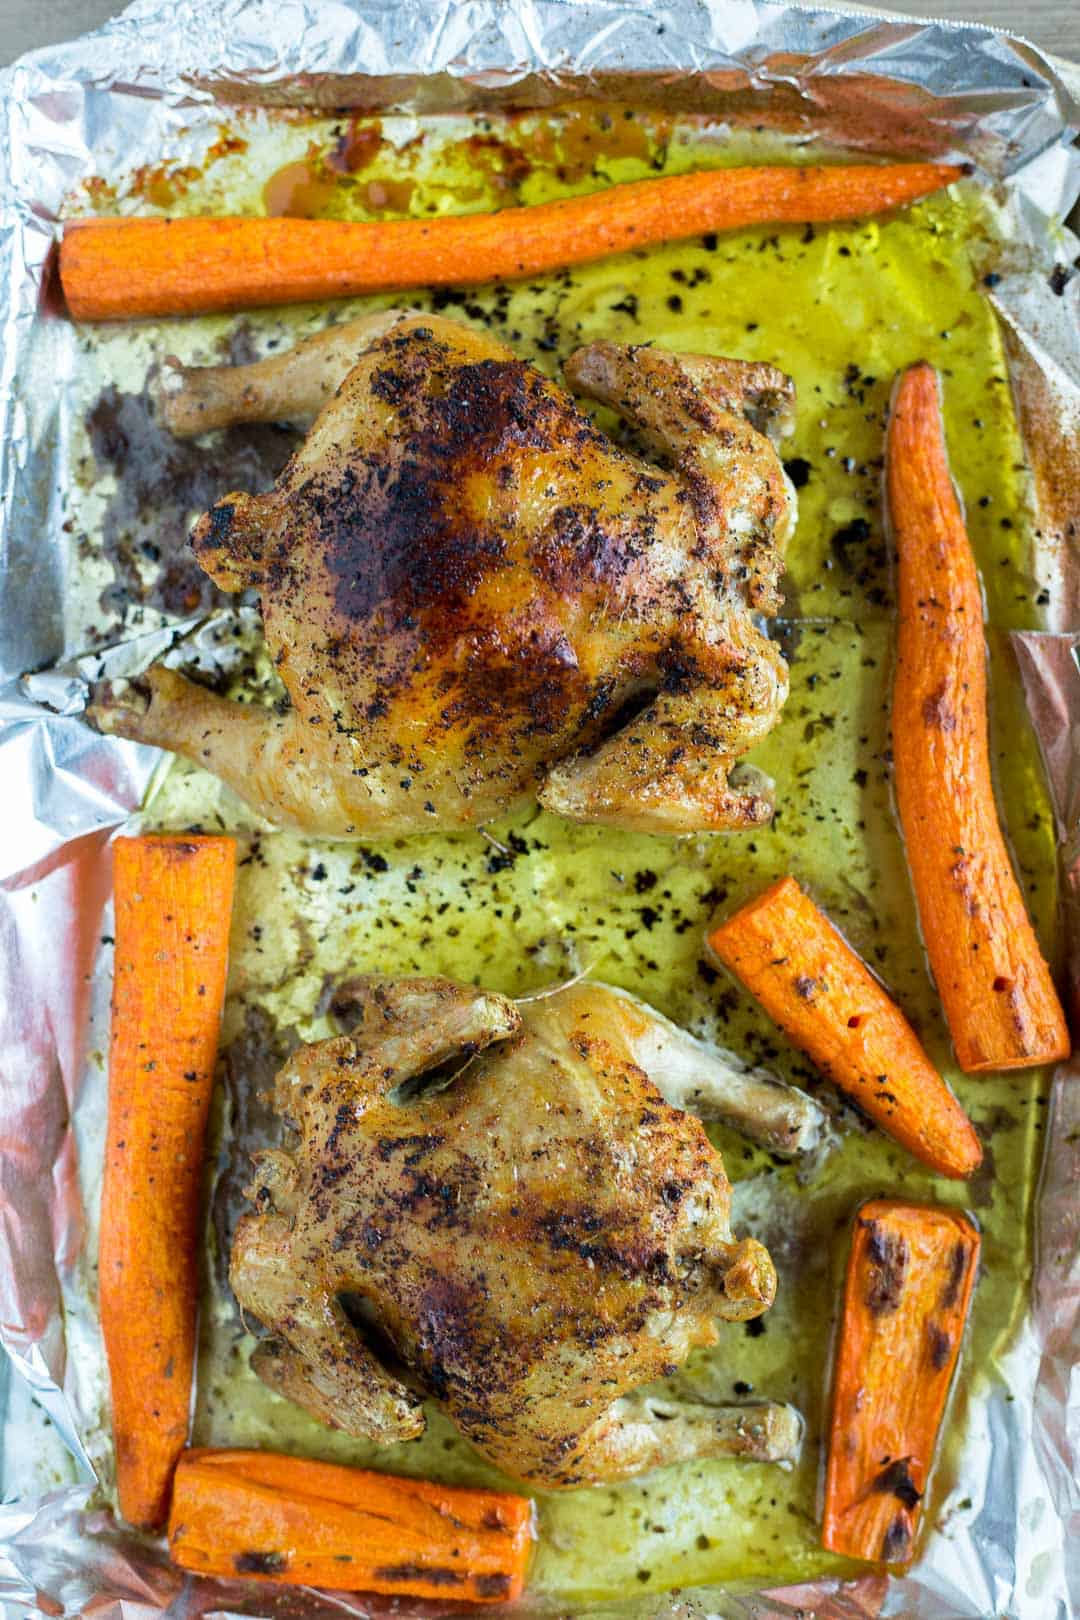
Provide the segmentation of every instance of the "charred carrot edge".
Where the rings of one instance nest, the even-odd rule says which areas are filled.
[[[530,275],[662,241],[755,224],[844,220],[893,209],[940,189],[962,176],[960,168],[918,163],[821,167],[743,167],[621,184],[590,195],[490,213],[378,222],[349,222],[257,217],[108,219],[73,221],[64,226],[59,268],[69,311],[79,321],[190,314],[336,297],[419,286],[454,285]]]
[[[506,1601],[520,1596],[534,1532],[531,1500],[511,1493],[448,1486],[260,1451],[195,1449],[185,1452],[176,1469],[168,1533],[170,1557],[185,1569],[202,1574],[246,1577],[349,1591],[357,1590],[476,1602]]]
[[[982,1150],[969,1119],[930,1061],[904,1015],[838,931],[790,875],[778,881],[707,936],[710,948],[739,978],[794,1044],[809,1055],[825,1076],[850,1097],[887,1133],[937,1172],[954,1177],[969,1176],[982,1160]]]
[[[856,1216],[847,1272],[843,1313],[834,1374],[833,1404],[826,1478],[822,1545],[832,1552],[876,1562],[905,1564],[912,1558],[918,1519],[973,1290],[980,1245],[978,1231],[963,1214],[942,1208],[881,1199],[864,1205]]]
[[[932,366],[920,362],[901,375],[893,397],[886,451],[888,504],[898,570],[899,622],[891,717],[897,800],[924,940],[960,1066],[967,1072],[1020,1068],[1068,1057],[1071,1043],[1062,1007],[1030,922],[999,825],[989,761],[986,689],[986,653],[979,577],[947,461],[937,376]]]
[[[142,837],[118,840],[114,847],[115,945],[106,1159],[101,1207],[99,1306],[110,1377],[119,1505],[124,1518],[141,1528],[156,1528],[166,1517],[171,1473],[187,1438],[198,1297],[198,1227],[203,1146],[225,988],[235,855],[234,841],[221,837]]]

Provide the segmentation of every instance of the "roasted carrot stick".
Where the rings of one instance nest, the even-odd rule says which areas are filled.
[[[923,362],[901,375],[892,402],[886,456],[889,511],[898,567],[899,617],[892,723],[897,800],[925,944],[960,1066],[967,1072],[1024,1067],[1064,1059],[1071,1047],[1061,1004],[1026,911],[999,824],[989,761],[982,601],[976,566],[948,466],[936,372]]]
[[[913,164],[817,167],[748,167],[709,171],[617,185],[590,195],[489,213],[372,223],[254,217],[114,218],[68,222],[59,252],[61,280],[72,317],[81,321],[187,314],[336,297],[411,287],[469,283],[534,274],[661,241],[749,225],[850,219],[904,205],[955,181],[963,171],[955,167]]]
[[[144,837],[118,840],[114,847],[115,946],[106,1160],[101,1208],[99,1306],[110,1376],[118,1493],[121,1511],[130,1523],[150,1529],[165,1521],[171,1472],[187,1438],[198,1291],[197,1235],[203,1146],[225,985],[236,845],[225,837]]]
[[[189,1571],[220,1576],[243,1576],[336,1589],[491,1602],[516,1598],[521,1593],[534,1529],[530,1499],[502,1492],[451,1487],[259,1451],[195,1449],[184,1453],[176,1470],[168,1534],[171,1559]]]
[[[781,879],[710,934],[707,942],[720,960],[736,974],[793,1043],[809,1055],[820,1070],[887,1133],[939,1173],[955,1177],[968,1176],[982,1161],[981,1147],[966,1114],[931,1063],[904,1015],[825,915],[790,876]]]
[[[843,1314],[835,1367],[832,1417],[826,1478],[823,1544],[828,1550],[856,1558],[903,1565],[911,1560],[917,1522],[971,1298],[980,1246],[978,1233],[963,1213],[882,1199],[865,1204],[857,1214],[847,1272]]]

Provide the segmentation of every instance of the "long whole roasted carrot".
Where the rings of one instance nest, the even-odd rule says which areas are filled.
[[[138,1527],[155,1528],[165,1520],[172,1470],[187,1438],[198,1296],[197,1241],[203,1146],[225,986],[236,845],[228,837],[158,837],[119,839],[114,846],[115,946],[106,1160],[101,1208],[99,1306],[110,1376],[118,1494],[122,1516]]]
[[[936,372],[923,362],[903,373],[894,392],[888,432],[886,462],[889,512],[898,568],[899,622],[892,709],[892,738],[898,806],[924,940],[959,1062],[965,1071],[1019,1068],[1062,1059],[1070,1053],[1070,1039],[1061,1004],[1026,911],[999,824],[989,761],[982,599],[976,567],[947,460]]]
[[[521,1593],[534,1530],[531,1500],[511,1493],[446,1486],[267,1452],[198,1449],[185,1452],[176,1469],[168,1532],[170,1557],[185,1569],[202,1574],[248,1577],[319,1587],[481,1602],[509,1601]]]
[[[715,955],[739,977],[791,1041],[809,1055],[819,1069],[885,1131],[936,1172],[955,1177],[970,1175],[982,1160],[982,1150],[969,1119],[930,1061],[904,1015],[844,938],[790,875],[778,881],[709,934],[708,943]]]
[[[973,1289],[980,1244],[978,1233],[966,1215],[943,1208],[885,1200],[864,1204],[856,1216],[847,1273],[842,1320],[834,1371],[832,1416],[826,1476],[823,1545],[831,1551],[858,1559],[905,1565],[912,1558],[915,1533]]]
[[[617,185],[593,194],[489,213],[371,222],[252,217],[124,218],[72,221],[65,226],[60,253],[60,274],[70,313],[81,321],[189,314],[336,297],[419,286],[456,285],[534,274],[666,240],[749,225],[853,219],[907,204],[960,178],[957,167],[914,163],[820,167],[749,167],[707,171]]]

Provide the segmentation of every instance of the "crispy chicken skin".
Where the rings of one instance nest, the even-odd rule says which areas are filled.
[[[730,1190],[721,1159],[696,1119],[670,1104],[633,1058],[649,1010],[600,985],[575,985],[523,1005],[448,981],[360,979],[347,989],[352,1031],[299,1050],[276,1078],[276,1105],[299,1133],[296,1149],[260,1153],[249,1195],[257,1210],[240,1220],[232,1249],[231,1282],[240,1306],[271,1330],[253,1358],[262,1379],[324,1420],[384,1444],[416,1437],[425,1427],[419,1396],[434,1397],[473,1445],[510,1474],[544,1488],[599,1483],[695,1455],[792,1456],[802,1427],[792,1408],[768,1402],[727,1408],[652,1398],[639,1387],[676,1371],[693,1348],[717,1342],[717,1319],[744,1320],[765,1311],[774,1296],[775,1272],[765,1248],[728,1230]],[[450,1079],[423,1086],[415,1078],[452,1059],[467,1060]]]
[[[284,714],[230,702],[160,666],[124,691],[103,690],[90,713],[99,728],[176,750],[207,766],[274,823],[329,837],[389,835],[483,824],[536,795],[547,808],[575,819],[672,834],[755,826],[772,814],[768,782],[736,760],[772,727],[787,691],[786,665],[750,615],[775,611],[782,550],[793,524],[794,498],[769,435],[791,427],[793,384],[770,366],[598,342],[573,354],[564,369],[574,391],[611,406],[636,428],[670,471],[616,448],[577,408],[568,394],[487,334],[434,315],[387,311],[328,331],[285,355],[251,365],[183,371],[164,408],[176,430],[318,413],[307,439],[268,495],[227,494],[197,523],[192,540],[200,564],[225,591],[258,590],[268,646],[292,704]]]

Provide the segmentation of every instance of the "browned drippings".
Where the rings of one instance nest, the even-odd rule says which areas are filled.
[[[351,177],[369,166],[384,145],[382,126],[378,120],[362,120],[354,118],[327,149],[314,142],[310,143],[305,157],[285,165],[272,174],[263,186],[263,203],[267,215],[277,217],[314,218],[326,215],[341,196],[342,177]],[[382,187],[388,195],[374,207],[396,207],[405,212],[414,187],[411,181],[369,182]],[[404,201],[389,201],[390,187],[400,188]]]
[[[337,193],[337,180],[324,175],[318,159],[309,157],[283,166],[270,176],[263,188],[263,201],[266,214],[273,217],[314,218],[326,213]]]
[[[115,487],[106,500],[100,531],[102,553],[112,566],[115,582],[104,591],[100,603],[106,622],[97,628],[102,639],[111,639],[133,605],[150,605],[179,618],[232,601],[218,590],[196,562],[187,542],[192,517],[209,507],[225,490],[242,489],[256,493],[269,489],[299,440],[294,430],[282,426],[261,424],[230,427],[217,436],[211,453],[204,442],[175,440],[157,416],[152,375],[139,393],[127,393],[110,384],[105,387],[87,414],[86,426],[97,470],[115,475]],[[238,344],[245,343],[244,328],[238,328]]]
[[[384,142],[381,122],[377,120],[361,120],[353,118],[326,157],[325,162],[330,169],[338,173],[354,174],[369,165],[380,150]]]
[[[366,208],[372,213],[408,214],[417,184],[412,179],[381,177],[367,182],[363,189],[363,195]]]
[[[158,208],[169,209],[186,193],[192,183],[202,178],[203,170],[195,165],[175,166],[162,164],[136,171],[135,188]]]
[[[568,105],[548,115],[522,114],[510,120],[508,129],[496,134],[488,125],[446,149],[466,158],[469,171],[487,184],[458,187],[459,202],[482,197],[494,190],[506,204],[517,201],[521,185],[537,168],[549,171],[566,184],[603,172],[612,161],[635,159],[661,169],[672,122],[666,115],[617,104],[580,102]],[[312,142],[305,157],[279,168],[263,185],[263,203],[268,216],[314,218],[336,212],[353,177],[370,167],[387,145],[380,120],[355,117],[328,147]],[[406,174],[371,176],[358,193],[368,213],[405,216],[411,209],[417,181]]]
[[[530,165],[550,168],[563,182],[574,183],[591,175],[599,164],[606,165],[621,159],[636,159],[656,165],[670,133],[672,120],[668,114],[617,103],[581,102],[566,104],[550,115],[521,114],[515,130],[515,140],[519,153]]]
[[[248,142],[222,124],[218,132],[218,139],[208,147],[201,163],[181,165],[167,160],[154,165],[144,165],[135,169],[123,195],[144,197],[155,206],[165,210],[171,209],[216,162],[227,156],[247,151]],[[87,192],[116,196],[115,188],[100,180],[87,181]]]

